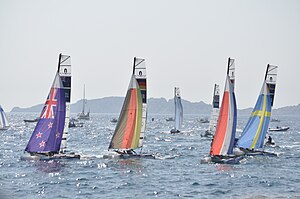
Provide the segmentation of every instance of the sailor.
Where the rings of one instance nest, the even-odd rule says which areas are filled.
[[[268,142],[267,140],[266,144],[274,144],[273,140],[270,135],[269,137],[268,135]]]

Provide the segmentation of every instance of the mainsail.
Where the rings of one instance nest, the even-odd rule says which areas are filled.
[[[40,116],[39,120],[25,149],[28,153],[58,153],[61,145],[62,137],[65,124],[66,108],[66,104],[65,93],[63,85],[60,77],[57,72],[56,75],[43,109]]]
[[[8,120],[4,111],[1,106],[0,104],[0,129],[7,129],[9,126]]]
[[[219,89],[219,85],[215,84],[214,86],[213,99],[212,106],[212,110],[210,118],[209,126],[207,130],[207,132],[209,132],[211,133],[215,131],[218,120],[219,110],[219,100],[220,96]]]
[[[108,149],[123,150],[127,150],[134,149],[142,147],[142,142],[146,125],[147,110],[146,97],[146,70],[145,66],[144,59],[140,59],[134,58],[134,67],[133,71],[127,92],[115,131]]]
[[[235,76],[235,66],[234,59],[228,58],[228,64],[227,73],[224,92],[217,125],[216,130],[210,151],[210,155],[229,155],[233,153],[234,142],[236,130],[237,113],[237,109],[235,96],[234,92]]]
[[[58,71],[62,81],[64,91],[65,91],[66,111],[65,118],[65,122],[62,139],[60,150],[61,153],[64,153],[67,147],[67,142],[68,132],[70,117],[70,113],[71,93],[71,57],[68,55],[64,55],[60,54],[59,56]]]
[[[276,85],[277,73],[278,66],[268,65],[267,64],[267,68],[263,85],[258,98],[256,104],[246,125],[241,136],[238,141],[237,145],[242,148],[249,149],[257,149],[263,147],[264,141],[268,128],[270,120],[271,114],[271,110],[273,105]]]
[[[175,111],[175,131],[179,131],[180,128],[181,130],[183,119],[183,107],[181,101],[180,91],[178,87],[175,87],[174,90],[174,95]]]
[[[146,68],[145,59],[138,58],[134,57],[133,73],[139,86],[142,98],[142,124],[140,132],[139,145],[139,147],[142,147],[143,143],[144,135],[146,129],[147,115],[147,83]]]

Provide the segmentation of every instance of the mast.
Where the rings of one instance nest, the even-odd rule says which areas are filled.
[[[231,60],[229,56],[228,60],[227,71],[227,75],[229,75],[230,61]]]
[[[131,74],[135,74],[135,69],[136,57],[134,57],[133,66],[133,73]]]
[[[60,70],[61,56],[62,54],[60,52],[58,62],[58,67],[57,72],[58,74]]]
[[[174,87],[174,109],[175,109],[174,121],[176,121],[176,114],[177,114],[177,110],[176,110],[177,108],[176,108],[176,90],[178,88]],[[176,130],[176,127],[175,127]],[[175,122],[176,123],[176,122]],[[176,125],[175,125],[176,126]]]
[[[264,80],[267,80],[267,76],[269,68],[269,64],[268,63],[267,68],[265,73],[265,77]]]
[[[83,108],[82,112],[84,115],[85,109],[85,85],[84,83],[83,96]]]

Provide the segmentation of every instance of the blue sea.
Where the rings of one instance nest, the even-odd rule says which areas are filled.
[[[11,126],[9,130],[0,132],[2,142],[0,146],[0,198],[16,199],[21,198],[29,199],[42,198],[141,198],[274,198],[300,198],[300,116],[278,116],[281,122],[270,123],[270,127],[281,126],[289,126],[290,130],[286,132],[276,132],[270,133],[276,143],[275,147],[266,148],[266,150],[279,153],[279,157],[270,157],[262,156],[250,157],[244,160],[239,164],[200,164],[201,159],[209,154],[211,139],[201,137],[208,125],[199,123],[198,119],[209,116],[189,115],[184,116],[184,133],[174,134],[165,133],[172,128],[173,123],[165,120],[171,115],[148,115],[147,129],[142,153],[149,154],[155,154],[158,159],[104,159],[100,157],[108,153],[107,149],[114,130],[115,125],[109,121],[118,115],[110,114],[91,114],[91,121],[85,121],[83,128],[70,128],[68,143],[69,150],[83,155],[83,159],[79,160],[39,161],[27,161],[19,160],[35,126],[35,123],[25,124],[22,119],[36,118],[37,114],[29,113],[7,113]],[[238,135],[240,134],[248,118],[247,116],[238,116]]]

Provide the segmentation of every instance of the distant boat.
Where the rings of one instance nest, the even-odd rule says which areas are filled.
[[[285,131],[289,130],[289,127],[282,127],[278,126],[275,128],[269,128],[268,131]]]
[[[242,133],[242,134],[238,140],[237,145],[241,150],[247,154],[253,154],[251,155],[260,154],[264,154],[264,151],[260,151],[257,149],[263,148],[264,142],[268,128],[271,115],[271,111],[274,101],[276,83],[277,71],[278,67],[268,64],[267,67],[264,80],[263,85],[258,98],[256,104],[246,125]],[[265,152],[268,153],[270,152]]]
[[[142,147],[143,145],[144,134],[146,126],[147,116],[147,94],[146,75],[146,71],[145,60],[138,58],[134,58],[133,73],[129,85],[126,96],[124,100],[123,104],[115,130],[109,146],[109,150],[116,152],[120,157],[148,157],[153,158],[152,155],[137,154],[134,150]]]
[[[172,117],[170,117],[166,119],[167,122],[174,121],[176,120]]]
[[[68,124],[69,128],[82,127],[83,127],[83,123],[78,121],[77,119],[71,118],[69,122],[69,126]]]
[[[83,100],[83,107],[82,112],[78,114],[78,119],[85,120],[89,120],[90,118],[89,113],[90,115],[90,111],[89,110],[86,114],[85,111],[85,105],[87,102],[87,100],[85,98],[85,86],[84,84],[83,98],[82,102]]]
[[[38,117],[34,119],[24,119],[23,121],[26,123],[33,123],[38,121],[39,119],[39,117]]]
[[[206,118],[200,118],[198,121],[201,123],[209,123],[209,120]]]
[[[230,58],[229,57],[228,62],[227,73],[223,97],[215,133],[214,137],[212,141],[210,152],[210,157],[212,162],[219,163],[228,163],[235,162],[238,160],[233,154],[233,150],[235,138],[237,118],[237,108],[234,90],[235,78],[235,60]]]
[[[219,110],[219,102],[220,96],[219,89],[219,85],[215,84],[214,87],[213,95],[212,110],[210,118],[209,125],[208,129],[206,130],[204,135],[205,137],[209,137],[213,136],[213,132],[215,132],[218,120]]]
[[[1,106],[0,104],[0,130],[7,130],[9,127],[9,123],[5,113],[2,107]]]
[[[115,118],[114,118],[109,121],[112,123],[117,123],[118,120]]]
[[[272,117],[271,122],[280,122],[280,120],[275,118],[273,118]]]
[[[67,107],[70,101],[71,85],[71,73],[70,69],[71,65],[70,56],[60,54],[59,59],[58,70],[56,74],[48,96],[37,123],[35,128],[29,141],[25,149],[26,152],[28,152],[29,156],[24,156],[20,159],[27,160],[44,160],[66,158],[80,158],[80,156],[73,153],[65,153],[65,151],[66,143],[62,142],[64,138],[64,133],[68,131],[68,126],[69,118],[69,111]],[[66,76],[60,75],[62,73]]]
[[[178,87],[175,87],[174,90],[174,95],[175,111],[175,124],[174,129],[171,129],[170,133],[179,133],[181,128],[182,128],[183,116],[183,107],[181,103],[181,100],[180,91]]]

